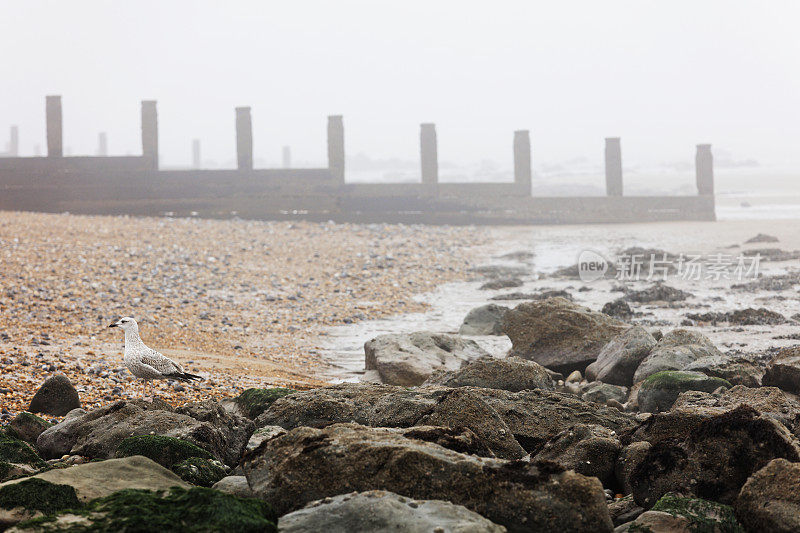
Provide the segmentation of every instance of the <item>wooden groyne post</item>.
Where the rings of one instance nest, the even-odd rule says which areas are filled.
[[[108,155],[107,140],[107,134],[104,132],[100,132],[98,135],[98,141],[97,156],[104,157]]]
[[[17,125],[12,125],[10,129],[10,135],[8,153],[9,157],[17,157],[19,154],[19,134]]]
[[[141,123],[142,145],[142,152],[143,158],[147,160],[149,167],[154,170],[159,169],[159,150],[158,131],[157,102],[154,100],[145,100],[141,102]]]
[[[61,96],[55,95],[46,96],[46,120],[47,152],[48,157],[63,157],[63,124]]]
[[[527,194],[530,194],[532,181],[531,158],[531,151],[529,130],[519,130],[514,132],[513,152],[514,158],[514,181],[522,187]]]
[[[605,139],[605,166],[606,192],[608,196],[623,196],[622,162],[620,137],[610,137]]]
[[[328,163],[328,167],[332,177],[342,185],[345,181],[345,155],[344,134],[343,119],[341,115],[332,115],[328,116],[327,131]]]
[[[291,150],[290,146],[284,146],[282,149],[282,168],[287,169],[291,168]]]
[[[714,195],[714,189],[713,157],[711,150],[711,144],[697,144],[697,148],[695,161],[696,165],[696,182],[699,195]]]
[[[438,162],[437,139],[435,124],[431,123],[423,123],[420,127],[420,151],[421,173],[421,180],[423,184],[438,184]]]
[[[192,144],[192,169],[201,169],[201,145],[199,139],[193,139]]]
[[[250,107],[236,107],[236,135],[237,157],[237,168],[240,170],[253,170],[253,151],[251,109]]]

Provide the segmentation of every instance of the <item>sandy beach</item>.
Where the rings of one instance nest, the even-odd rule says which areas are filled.
[[[39,385],[52,373],[65,373],[76,386],[86,409],[141,393],[122,363],[123,338],[117,331],[106,327],[115,317],[129,315],[139,320],[144,341],[206,378],[200,385],[156,383],[156,395],[176,404],[211,397],[233,396],[250,386],[282,385],[303,388],[320,385],[324,363],[317,354],[318,333],[326,327],[424,310],[426,306],[412,299],[415,294],[425,293],[446,282],[464,278],[478,246],[486,243],[487,232],[483,229],[392,225],[362,225],[87,216],[2,212],[0,218],[0,399],[5,417],[25,408]]]

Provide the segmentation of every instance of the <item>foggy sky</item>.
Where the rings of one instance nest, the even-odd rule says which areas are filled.
[[[437,123],[440,160],[471,163],[490,158],[510,166],[513,130],[531,129],[534,168],[582,156],[601,163],[604,136],[621,136],[625,163],[693,162],[694,144],[708,142],[737,159],[756,159],[763,165],[784,168],[800,167],[800,39],[797,35],[800,2],[775,0],[567,1],[469,2],[462,0],[348,1],[140,1],[132,2],[4,0],[0,5],[0,55],[4,71],[0,88],[0,152],[6,144],[10,124],[19,124],[22,154],[31,155],[36,142],[45,150],[44,95],[62,94],[64,110],[64,144],[74,154],[95,154],[98,132],[107,131],[110,154],[140,153],[139,104],[142,99],[158,99],[162,166],[189,165],[192,138],[201,138],[204,161],[235,165],[234,106],[252,105],[255,157],[278,166],[282,146],[291,145],[296,165],[325,165],[325,116],[344,114],[348,156],[362,152],[372,158],[417,159],[419,122]]]

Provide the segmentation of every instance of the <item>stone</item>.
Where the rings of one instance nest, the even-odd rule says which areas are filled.
[[[613,501],[608,504],[609,511],[613,524],[615,527],[634,520],[645,511],[644,509],[636,504],[632,496],[630,494],[617,500]]]
[[[456,387],[469,386],[507,390],[514,392],[533,389],[553,390],[553,381],[547,370],[539,364],[516,357],[508,357],[504,359],[500,359],[489,357],[482,357],[467,364],[458,370],[450,371],[438,371],[433,373],[423,385],[440,385],[450,387]]]
[[[494,290],[508,288],[512,288],[519,287],[523,285],[523,281],[519,278],[515,277],[505,277],[488,281],[479,287],[480,290]]]
[[[171,470],[175,464],[190,458],[211,458],[211,453],[187,441],[178,438],[155,435],[138,435],[123,439],[116,451],[116,457],[144,456]]]
[[[6,434],[14,436],[31,444],[35,444],[38,437],[43,431],[52,426],[51,423],[29,412],[20,412],[9,424],[6,428]]]
[[[279,426],[267,426],[256,429],[246,444],[245,449],[247,451],[253,450],[259,446],[265,441],[280,435],[286,432],[286,430]]]
[[[596,380],[612,384],[624,386],[632,386],[634,375],[641,362],[645,359],[657,344],[656,340],[647,330],[640,326],[633,326],[612,339],[601,349],[596,360],[587,367],[586,371],[587,379],[592,381]]]
[[[630,319],[633,315],[633,311],[629,305],[624,299],[621,298],[616,300],[606,303],[601,310],[601,312],[607,315],[625,320]]]
[[[251,388],[244,391],[233,401],[245,417],[254,419],[268,408],[277,399],[295,392],[293,389],[277,387],[278,388],[268,388],[264,389],[258,388]]]
[[[12,482],[0,484],[0,530],[5,531],[10,527],[22,521],[54,513],[63,509],[79,507],[80,503],[73,487],[66,485],[58,485],[36,478],[26,478]]]
[[[743,355],[730,355],[726,354],[721,356],[715,355],[701,358],[684,367],[683,370],[701,372],[707,375],[724,379],[735,385],[743,385],[749,387],[761,387],[764,371],[763,366],[757,361]]]
[[[772,533],[792,533],[800,531],[800,464],[779,458],[771,461],[751,476],[743,486],[734,505],[736,516],[748,531],[768,531]]]
[[[512,342],[512,348],[510,354],[534,361],[552,370],[566,374],[574,370],[582,371],[596,359],[603,347],[612,339],[630,326],[604,314],[595,312],[564,299],[556,297],[540,301],[522,303],[505,314],[504,330]]]
[[[505,314],[509,308],[504,306],[500,306],[495,304],[488,304],[473,309],[467,314],[459,330],[459,335],[503,335],[502,325]]]
[[[581,398],[585,401],[608,405],[609,400],[616,402],[620,405],[626,401],[628,393],[627,387],[625,387],[609,384],[598,381],[594,381],[585,386],[582,393]]]
[[[29,465],[35,468],[41,468],[45,466],[45,462],[29,444],[21,439],[0,433],[0,460],[4,463],[15,465]]]
[[[222,455],[221,459],[225,464],[236,465],[256,426],[249,418],[241,415],[233,409],[226,408],[224,404],[213,400],[205,400],[205,401],[190,403],[175,409],[175,413],[187,415],[198,421],[212,426],[225,444],[226,448]],[[263,412],[260,407],[255,411]],[[254,404],[250,403],[251,409]]]
[[[665,334],[640,364],[634,373],[633,382],[638,383],[654,373],[664,370],[681,370],[691,363],[705,357],[723,355],[706,336],[699,333],[683,329],[675,329]]]
[[[761,233],[760,233],[755,236],[745,241],[746,244],[755,243],[770,243],[779,242],[779,239],[777,237]]]
[[[761,383],[765,386],[774,386],[795,394],[800,394],[800,346],[782,349],[768,364]]]
[[[228,476],[224,477],[215,483],[212,487],[213,489],[242,498],[254,498],[255,496],[248,483],[246,477],[242,475],[236,476]]]
[[[57,374],[48,378],[37,391],[31,401],[28,411],[32,413],[42,413],[55,416],[63,416],[73,409],[80,408],[81,404],[77,391],[66,376],[62,374]]]
[[[181,479],[193,485],[205,487],[210,487],[225,477],[226,473],[224,466],[218,461],[210,459],[198,457],[190,457],[174,465],[172,469]]]
[[[259,498],[271,504],[281,515],[301,508],[312,501],[348,493],[375,490],[391,491],[416,500],[444,500],[464,507],[514,532],[529,531],[611,531],[612,527],[601,483],[596,479],[565,470],[551,463],[538,464],[478,457],[458,453],[434,444],[404,437],[393,431],[350,424],[336,424],[323,429],[300,427],[269,441],[244,460],[243,469],[250,485]]]
[[[248,438],[238,439],[244,432],[234,430],[235,440],[229,443],[227,439],[232,433],[230,428],[215,427],[212,422],[199,421],[188,414],[179,413],[163,402],[126,401],[122,400],[88,412],[78,412],[40,434],[37,440],[37,448],[45,458],[59,458],[64,455],[78,455],[100,459],[113,458],[121,442],[128,437],[139,435],[154,435],[179,438],[206,450],[219,460],[234,465],[238,460],[242,450],[237,448],[246,444]],[[231,420],[223,417],[223,421]]]
[[[408,427],[424,424],[425,417],[437,410],[439,417],[444,418],[444,408],[455,408],[458,417],[458,406],[450,402],[443,404],[439,401],[453,389],[441,388],[406,389],[402,387],[368,384],[351,384],[347,383],[301,392],[279,399],[255,421],[257,426],[277,425],[287,429],[305,426],[318,428],[341,422],[352,422],[375,427]],[[549,440],[562,431],[578,423],[598,424],[620,433],[633,430],[638,424],[630,414],[620,412],[616,409],[584,401],[568,394],[537,389],[513,393],[505,390],[462,387],[483,400],[502,420],[513,436],[527,452],[535,454]],[[479,434],[483,421],[467,421],[466,426]]]
[[[389,334],[381,335],[365,343],[365,367],[366,371],[375,370],[383,383],[406,386],[421,385],[435,370],[457,370],[463,363],[489,354],[473,341],[459,336],[426,332],[416,332],[409,334]]]
[[[80,501],[85,502],[98,498],[107,496],[117,491],[126,489],[165,490],[173,486],[188,487],[176,474],[147,458],[139,455],[125,458],[86,463],[65,468],[50,469],[32,477],[59,485],[66,485],[73,487]],[[0,484],[0,488],[16,483],[23,480],[13,480]]]
[[[632,494],[633,488],[631,482],[631,475],[636,468],[644,461],[651,447],[650,443],[646,441],[637,441],[631,443],[623,448],[619,453],[615,467],[615,479],[620,486],[623,494]]]
[[[726,413],[701,420],[687,435],[677,432],[672,436],[653,443],[645,456],[635,467],[630,477],[633,495],[637,503],[643,507],[650,508],[666,493],[670,492],[712,500],[732,505],[742,487],[750,476],[773,459],[782,458],[795,462],[800,461],[800,448],[792,434],[781,424],[775,420],[759,413],[751,407],[742,405]]]
[[[433,531],[456,531],[460,533],[501,533],[507,531],[504,527],[493,523],[480,515],[462,506],[439,500],[417,500],[382,490],[373,490],[362,492],[353,492],[311,502],[304,508],[285,515],[280,518],[280,532],[285,533],[305,533],[317,531],[323,531],[327,533],[350,533],[364,531],[401,531],[405,533],[429,533]]]
[[[673,371],[661,371],[649,376],[643,381],[638,393],[638,403],[640,411],[649,413],[669,410],[682,392],[693,390],[708,392],[713,392],[720,387],[731,388],[731,384],[727,381],[720,378],[712,377],[699,372]]]
[[[578,424],[562,432],[547,443],[544,447],[532,460],[537,461],[552,461],[569,470],[573,470],[583,475],[597,477],[604,486],[609,486],[613,481],[615,465],[622,446],[615,432],[601,426],[585,424]]]
[[[666,302],[675,302],[685,300],[693,295],[680,289],[676,289],[660,283],[657,283],[651,287],[637,291],[629,291],[623,297],[626,301],[641,303]]]

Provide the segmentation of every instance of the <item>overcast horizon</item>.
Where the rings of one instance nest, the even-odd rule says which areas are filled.
[[[715,154],[729,160],[782,169],[800,168],[800,110],[800,43],[795,30],[800,4],[793,2],[717,1],[660,3],[636,1],[496,2],[491,3],[439,1],[435,3],[411,1],[399,5],[380,2],[136,2],[4,2],[0,38],[8,77],[0,95],[0,152],[6,143],[10,125],[19,125],[21,155],[33,155],[36,143],[45,151],[44,96],[62,94],[64,114],[64,145],[75,155],[96,153],[98,132],[107,132],[110,155],[140,154],[140,100],[158,99],[161,165],[189,166],[192,138],[201,139],[204,162],[231,166],[235,160],[234,106],[252,106],[255,158],[271,166],[279,166],[282,146],[291,145],[295,166],[326,164],[326,115],[344,114],[347,156],[417,161],[419,123],[436,122],[441,161],[467,165],[491,160],[510,167],[513,130],[530,129],[535,169],[576,159],[602,164],[604,136],[621,136],[625,165],[692,164],[696,143],[712,143]]]

